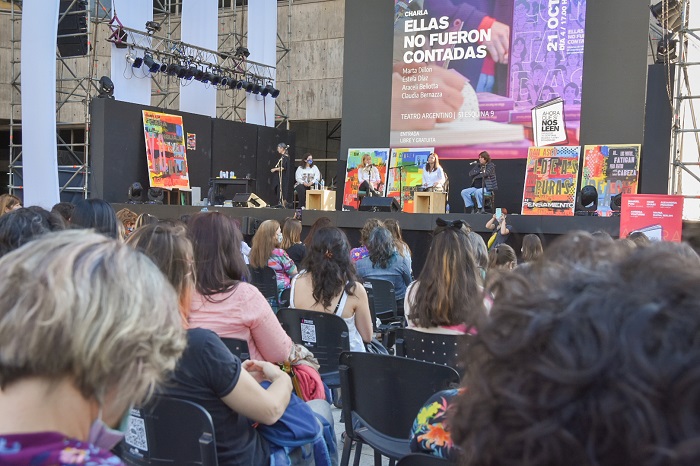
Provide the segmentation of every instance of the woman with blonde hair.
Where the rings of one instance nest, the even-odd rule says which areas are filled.
[[[272,268],[276,272],[277,279],[278,297],[282,292],[290,287],[292,277],[297,274],[297,268],[294,262],[285,251],[281,247],[283,237],[279,223],[275,220],[267,220],[261,223],[252,240],[252,245],[249,257],[250,265],[257,268],[268,267]]]
[[[301,241],[300,237],[302,229],[301,221],[294,218],[287,218],[283,224],[282,229],[283,240],[282,241],[281,246],[296,265],[301,264],[306,252],[306,246]]]
[[[109,428],[119,425],[131,405],[144,402],[167,373],[173,370],[185,346],[185,338],[177,308],[177,297],[171,286],[150,259],[118,242],[97,233],[71,230],[50,234],[4,256],[0,261],[0,339],[2,346],[0,357],[0,443],[0,463],[9,465],[50,464],[122,465],[109,451],[121,438]]]
[[[0,216],[22,207],[21,200],[17,197],[13,195],[9,194],[2,194],[0,197]]]

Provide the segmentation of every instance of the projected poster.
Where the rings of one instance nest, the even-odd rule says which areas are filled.
[[[149,175],[150,187],[155,187],[169,189],[190,189],[182,117],[180,116],[143,110],[143,116],[144,132]]]
[[[529,149],[527,161],[522,207],[522,215],[544,215],[573,216],[574,214],[579,168],[580,146],[568,147],[533,147]]]
[[[429,155],[433,152],[433,148],[399,148],[397,149],[392,149],[387,179],[387,196],[396,198],[402,206],[403,212],[414,212],[413,199],[413,194],[417,187],[422,184],[422,170],[426,162]]]
[[[356,149],[350,148],[348,154],[343,199],[343,205],[359,209],[358,188],[359,188],[358,171],[362,169],[369,170],[373,168],[363,168],[363,158],[369,157],[371,163],[377,170],[381,180],[379,186],[379,191],[384,195],[386,186],[387,174],[387,165],[389,157],[389,149],[385,148],[376,148]]]
[[[610,206],[611,198],[618,194],[637,194],[640,154],[641,145],[636,144],[628,145],[585,145],[582,166],[582,175],[581,186],[591,185],[595,187],[598,193],[598,216],[612,216],[612,211]]]
[[[475,159],[482,150],[487,150],[493,158],[525,158],[532,143],[531,108],[558,96],[564,99],[569,144],[578,144],[586,3],[582,0],[555,3],[536,0],[395,0],[391,127],[390,147],[436,147],[443,159]]]

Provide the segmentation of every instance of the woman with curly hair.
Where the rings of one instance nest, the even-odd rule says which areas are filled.
[[[290,307],[336,314],[344,319],[348,326],[351,351],[365,352],[364,343],[369,343],[372,338],[372,325],[367,294],[363,286],[359,283],[354,264],[350,260],[348,239],[342,231],[334,227],[325,227],[317,231],[309,248],[303,266],[304,270],[292,280],[290,299]]]
[[[21,208],[22,206],[21,200],[17,197],[13,195],[9,194],[2,194],[0,197],[0,215],[3,215],[17,209]]]
[[[275,220],[266,220],[261,223],[253,238],[251,250],[249,256],[250,265],[257,268],[268,267],[272,268],[276,272],[277,282],[278,296],[281,296],[282,292],[290,287],[292,277],[297,274],[297,268],[294,262],[281,246],[284,238],[279,223]]]

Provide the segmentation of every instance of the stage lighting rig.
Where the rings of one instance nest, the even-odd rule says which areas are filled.
[[[102,76],[99,81],[100,86],[98,92],[98,98],[105,98],[114,99],[114,85],[111,79],[106,76]]]
[[[161,64],[155,61],[153,57],[150,53],[146,53],[144,56],[143,62],[152,74],[156,72],[161,71]]]
[[[150,35],[161,30],[161,25],[159,22],[153,21],[147,21],[145,24],[146,29]]]
[[[126,57],[127,62],[130,63],[133,68],[139,68],[142,66],[143,62],[143,58],[137,56],[132,52],[133,53],[129,53]]]
[[[242,59],[247,59],[250,55],[249,51],[246,47],[238,46],[233,55]]]

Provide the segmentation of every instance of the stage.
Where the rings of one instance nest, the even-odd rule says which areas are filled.
[[[439,217],[447,219],[462,219],[487,240],[491,233],[485,226],[491,215],[485,214],[427,214],[372,212],[302,210],[303,238],[311,225],[320,217],[328,217],[334,225],[345,231],[353,247],[359,246],[359,231],[368,218],[396,218],[401,226],[404,238],[413,252],[413,264],[414,274],[418,274],[422,267],[430,240],[430,232],[435,228],[435,220]],[[541,237],[545,246],[558,236],[574,230],[595,231],[604,231],[616,238],[619,234],[619,217],[594,217],[582,216],[566,217],[544,216],[526,216],[511,214],[506,217],[512,229],[508,241],[518,254],[523,236],[532,233]],[[207,206],[208,211],[217,211],[238,219],[242,230],[249,244],[252,235],[260,222],[268,219],[283,220],[294,215],[296,211],[289,209],[220,207]],[[148,213],[162,219],[171,218],[175,219],[201,211],[203,207],[147,204],[121,204],[113,203],[115,212],[123,208],[128,208],[137,213]]]

